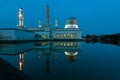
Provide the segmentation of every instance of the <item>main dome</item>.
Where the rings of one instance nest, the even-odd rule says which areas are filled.
[[[67,18],[65,28],[78,28],[77,22],[76,18],[72,17],[68,17],[70,18]]]

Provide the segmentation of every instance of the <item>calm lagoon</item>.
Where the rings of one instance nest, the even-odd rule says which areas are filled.
[[[0,58],[4,60],[12,66],[16,68],[16,69],[20,71],[19,73],[24,73],[34,80],[120,80],[120,46],[109,44],[94,43],[78,42],[34,42],[36,43],[8,44],[0,44]],[[3,79],[6,80],[11,80],[9,79]],[[19,80],[17,79],[12,79],[15,80]],[[7,76],[5,75],[3,74],[3,76]],[[2,79],[1,75],[0,78],[1,79]]]

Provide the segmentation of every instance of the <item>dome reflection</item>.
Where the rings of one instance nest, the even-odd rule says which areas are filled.
[[[66,59],[68,61],[72,62],[76,60],[78,54],[77,50],[76,52],[71,52],[65,51]]]

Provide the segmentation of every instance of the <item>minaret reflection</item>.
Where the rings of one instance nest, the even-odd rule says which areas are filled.
[[[22,71],[24,67],[24,53],[20,53],[22,54],[19,54],[19,70]]]
[[[52,61],[53,59],[52,60],[50,59],[53,58],[55,59],[53,60],[57,60],[60,54],[61,57],[61,52],[65,55],[65,59],[68,61],[72,62],[76,61],[79,51],[80,53],[81,47],[81,42],[47,42],[47,44],[43,44],[46,42],[40,42],[42,43],[38,42],[36,44],[36,50],[38,50],[38,58],[42,58],[40,57],[45,56],[45,64],[46,74],[49,74],[50,68],[50,60]]]
[[[46,58],[46,73],[48,74],[49,73],[50,61],[50,50],[48,49],[45,50]]]

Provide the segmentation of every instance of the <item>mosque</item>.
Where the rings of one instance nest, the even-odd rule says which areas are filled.
[[[35,38],[39,40],[42,39],[81,39],[81,31],[78,25],[77,26],[77,22],[76,18],[72,17],[67,18],[65,27],[63,28],[59,28],[58,25],[58,20],[55,20],[55,21],[54,25],[55,23],[55,28],[51,28],[49,21],[50,15],[49,16],[50,11],[49,6],[46,6],[46,23],[44,27],[42,27],[40,19],[38,22],[38,28],[30,28],[27,30],[35,32]],[[18,28],[24,29],[22,28],[24,28],[23,19],[24,19],[23,16],[23,11],[21,8],[19,11],[19,23]]]
[[[50,19],[49,21],[50,15],[49,16],[50,11],[49,6],[47,6],[46,9],[46,21],[45,26],[42,26],[41,23],[40,19],[38,22],[38,26],[37,28],[31,27],[33,28],[26,28],[24,24],[24,13],[22,8],[19,9],[18,17],[19,21],[17,27],[18,28],[0,28],[0,42],[17,42],[34,41],[38,40],[36,41],[43,40],[54,40],[52,41],[56,40],[54,41],[59,40],[79,40],[83,39],[81,37],[82,34],[81,30],[77,24],[77,22],[76,18],[72,17],[67,18],[66,22],[66,26],[65,24],[64,28],[59,28],[58,25],[59,27],[58,22],[58,20],[53,21],[55,22],[54,28],[50,26]]]

